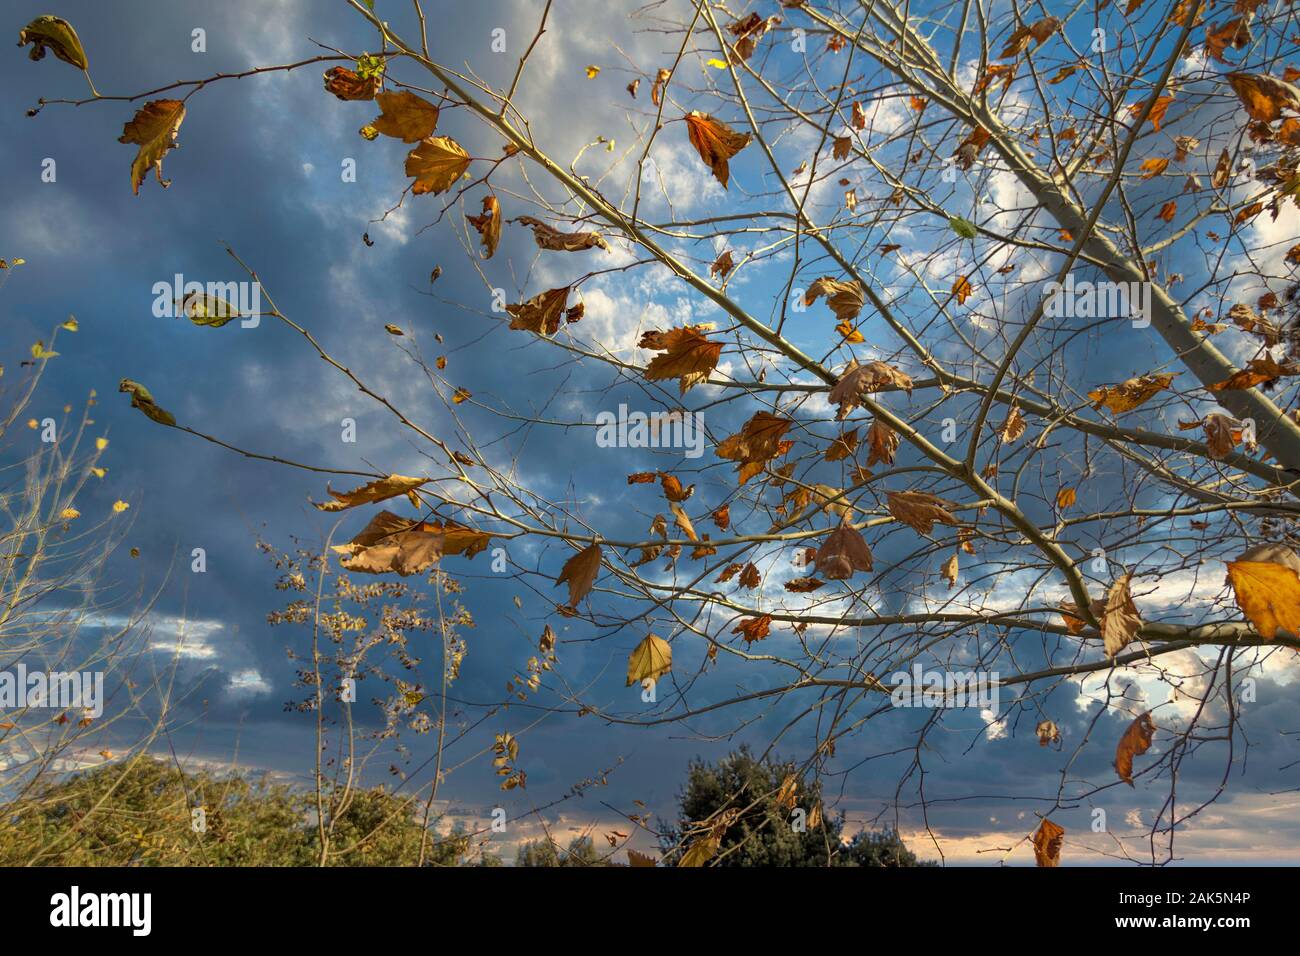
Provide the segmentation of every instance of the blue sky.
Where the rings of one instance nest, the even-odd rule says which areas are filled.
[[[334,521],[310,506],[325,495],[325,476],[249,460],[143,418],[116,390],[122,377],[141,381],[179,421],[242,448],[330,468],[420,474],[426,450],[278,321],[214,330],[152,315],[153,285],[178,273],[205,282],[243,279],[225,244],[254,269],[280,309],[433,434],[451,436],[456,427],[402,347],[448,357],[447,381],[469,388],[480,402],[559,423],[522,430],[470,404],[462,420],[495,463],[552,500],[573,499],[606,536],[640,537],[659,504],[653,490],[623,485],[623,474],[663,467],[691,473],[702,497],[733,482],[729,464],[707,456],[698,466],[647,452],[602,453],[590,427],[596,410],[674,393],[616,380],[608,369],[504,328],[490,316],[492,283],[516,302],[586,271],[630,262],[626,247],[540,259],[527,229],[506,225],[501,249],[480,275],[467,264],[460,210],[434,225],[439,202],[418,196],[377,222],[402,194],[402,143],[358,137],[375,105],[339,102],[321,90],[321,66],[212,84],[191,99],[177,148],[164,161],[167,191],[150,178],[133,197],[127,173],[133,149],[116,141],[136,104],[47,105],[34,119],[23,115],[40,98],[83,98],[84,78],[51,57],[34,64],[15,48],[1,61],[4,243],[0,255],[28,260],[0,294],[6,377],[18,375],[17,355],[71,313],[81,331],[63,337],[37,399],[53,410],[98,391],[97,426],[110,439],[105,480],[91,488],[83,512],[130,500],[128,543],[141,557],[120,563],[121,586],[165,583],[153,620],[161,657],[185,620],[190,643],[180,662],[184,717],[174,744],[188,758],[271,769],[302,780],[313,755],[309,720],[283,709],[295,692],[284,632],[267,626],[266,614],[284,602],[256,539],[282,547],[322,542]],[[514,817],[610,767],[609,783],[548,812],[557,829],[614,829],[636,799],[666,816],[690,758],[719,756],[742,741],[765,746],[808,701],[792,701],[641,729],[525,706],[494,712],[456,746],[444,795],[451,815],[474,825],[500,804]],[[1148,823],[1168,793],[1146,780],[1133,792],[1113,779],[1110,744],[1130,718],[1095,707],[1095,689],[1064,681],[1044,702],[1068,740],[1091,731],[1101,741],[1076,760],[1037,743],[1029,710],[991,727],[972,712],[949,720],[927,759],[928,822],[953,861],[1024,863],[1032,857],[1020,841],[1059,793],[1106,787],[1052,816],[1086,842],[1092,806]],[[99,92],[119,96],[185,79],[310,58],[324,47],[373,51],[374,37],[345,5],[299,1],[130,3],[67,2],[54,11],[22,2],[7,5],[13,31],[38,14],[55,11],[78,27]],[[639,70],[650,75],[680,42],[596,0],[563,0],[537,49],[517,103],[548,150],[621,196],[613,161],[647,123],[647,81],[634,105],[622,88]],[[635,713],[634,691],[622,687],[626,658],[645,628],[595,628],[553,615],[558,593],[539,575],[494,575],[484,555],[447,562],[477,623],[453,698],[476,720],[520,669],[548,620],[559,634],[563,680],[605,705]],[[1248,715],[1249,759],[1230,763],[1228,794],[1189,822],[1178,849],[1193,862],[1291,862],[1298,847],[1290,731],[1300,725],[1291,663],[1260,671],[1258,701]],[[899,713],[868,723],[840,747],[822,785],[852,820],[895,824],[930,858],[913,781],[897,792],[917,714]],[[584,285],[585,335],[619,350],[646,328],[717,319],[717,308],[653,271],[613,273]],[[433,58],[506,86],[534,25],[536,3],[487,0],[438,15],[430,36]],[[654,156],[688,212],[707,214],[772,187],[756,155],[734,163],[730,195],[700,171],[679,128],[670,126]],[[1119,381],[1165,360],[1152,342],[1083,339],[1073,353],[1089,381]],[[504,729],[520,734],[529,790],[502,795],[487,760],[468,761]],[[780,674],[723,664],[689,687],[691,705],[776,685]],[[1209,743],[1182,771],[1179,799],[1194,802],[1217,788],[1226,763]],[[439,123],[476,157],[498,155],[500,142],[456,109]],[[734,289],[756,314],[767,319],[781,279],[739,272]],[[516,566],[556,573],[564,554],[528,541],[510,550]],[[715,436],[731,433],[748,415],[726,405],[704,410]],[[1172,615],[1203,582],[1169,581],[1159,599]],[[780,739],[778,753],[805,754],[816,728],[800,725]],[[951,240],[932,224],[905,233],[916,244]],[[956,186],[949,197],[952,213],[972,215],[972,197]],[[358,532],[372,509],[345,512],[341,535]],[[679,671],[689,674],[703,650],[678,644]],[[429,739],[407,736],[412,766],[429,756]],[[816,348],[826,328],[794,331],[796,343]],[[190,574],[188,554],[204,547],[207,573]],[[508,55],[491,53],[492,29],[506,29]],[[1099,862],[1107,842],[1099,838],[1076,861]],[[342,419],[356,420],[356,444],[339,441]],[[1000,595],[1016,594],[1027,582],[1003,575]],[[207,52],[191,52],[193,28],[206,30]],[[391,15],[399,31],[411,28],[405,3]],[[44,159],[57,161],[56,182],[40,181]],[[435,655],[427,653],[419,676],[434,683]],[[707,269],[709,249],[693,248],[694,268]],[[356,182],[341,180],[344,160],[356,160]],[[906,600],[882,587],[882,603],[901,608]],[[5,455],[24,455],[25,429]],[[401,340],[384,333],[386,323],[409,331]],[[800,140],[780,159],[796,166]],[[583,76],[587,63],[603,67],[596,81]]]

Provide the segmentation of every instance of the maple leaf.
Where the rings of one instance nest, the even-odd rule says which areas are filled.
[[[870,572],[873,568],[873,556],[862,535],[846,520],[841,523],[823,542],[816,552],[815,561],[816,570],[830,580],[848,580],[857,572]]]
[[[569,607],[574,608],[591,591],[600,568],[602,551],[598,541],[570,557],[562,568],[561,572],[555,583],[557,585],[567,582],[569,587]]]
[[[1274,641],[1280,632],[1293,637],[1300,636],[1300,573],[1300,559],[1292,549],[1277,545],[1261,545],[1249,549],[1235,561],[1227,562],[1228,574],[1239,607],[1253,628],[1264,638]]]
[[[1064,833],[1064,828],[1044,817],[1032,839],[1035,855],[1036,864],[1040,867],[1055,867],[1059,866]]]
[[[377,574],[391,572],[404,576],[422,572],[438,562],[443,554],[444,537],[425,522],[402,518],[388,511],[382,511],[373,518],[360,533],[346,545],[334,546],[332,550],[343,555],[341,566],[350,571]]]
[[[1156,728],[1149,713],[1142,713],[1128,727],[1118,743],[1114,763],[1114,767],[1120,780],[1133,787],[1132,773],[1134,757],[1144,754],[1149,749]]]
[[[741,431],[724,439],[714,451],[718,457],[737,462],[740,485],[761,472],[767,462],[789,449],[781,439],[793,422],[788,419],[766,412],[758,412],[742,427]]]
[[[162,162],[167,152],[175,147],[175,141],[186,114],[185,104],[181,100],[164,99],[147,102],[124,127],[119,142],[125,144],[133,144],[139,147],[130,167],[133,194],[139,195],[139,189],[151,168],[163,189],[170,185],[170,180],[164,180],[162,174]]]
[[[929,534],[936,522],[957,526],[958,520],[949,512],[955,505],[951,502],[927,492],[915,491],[887,492],[887,508],[894,518],[922,534]]]
[[[405,175],[415,178],[410,189],[415,196],[430,193],[437,195],[450,189],[466,171],[471,161],[469,155],[453,140],[447,136],[424,138],[406,157],[404,169]]]
[[[479,234],[481,244],[484,250],[484,259],[491,259],[497,248],[500,240],[501,226],[501,213],[499,201],[495,195],[487,195],[482,198],[482,213],[477,216],[466,214],[466,218]]]
[[[715,177],[726,190],[729,180],[729,168],[728,161],[750,142],[750,135],[737,133],[721,121],[698,111],[693,111],[685,115],[689,141],[696,149],[704,163],[709,166]]]
[[[592,231],[569,233],[562,232],[531,216],[521,216],[512,221],[528,226],[532,229],[535,241],[539,248],[550,251],[579,251],[594,248],[600,248],[606,251],[610,248],[607,242],[599,233]]]
[[[627,677],[626,686],[632,686],[646,680],[655,680],[672,670],[672,655],[671,646],[667,642],[653,634],[648,634],[646,638],[633,650],[628,659]]]
[[[770,614],[741,619],[731,632],[741,634],[747,643],[752,643],[762,640],[768,636],[772,619]]]
[[[416,143],[432,135],[436,128],[439,116],[438,107],[412,92],[403,90],[399,92],[380,92],[375,97],[382,114],[369,124],[377,133],[400,139],[406,143]]]
[[[337,492],[327,486],[327,492],[335,500],[314,504],[319,511],[334,512],[384,500],[406,494],[415,506],[419,507],[419,499],[413,491],[431,479],[404,476],[394,474],[371,482],[347,492]]]
[[[527,330],[546,337],[558,331],[562,315],[566,307],[570,286],[545,291],[520,304],[507,304],[506,310],[512,317],[509,328],[513,330]]]
[[[142,385],[129,379],[123,378],[119,385],[119,392],[129,393],[132,397],[131,402],[131,407],[139,409],[152,420],[165,425],[174,426],[176,422],[173,415],[156,404],[150,392]]]
[[[654,331],[645,333],[638,343],[639,347],[666,352],[653,359],[645,371],[645,379],[652,381],[678,377],[680,393],[685,394],[690,388],[705,381],[716,366],[724,343],[711,341],[692,326],[671,329],[665,332]]]

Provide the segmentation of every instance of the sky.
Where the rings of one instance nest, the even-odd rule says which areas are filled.
[[[114,587],[159,589],[149,620],[153,655],[178,662],[178,722],[168,746],[191,762],[265,769],[299,782],[310,778],[311,720],[284,707],[300,694],[285,646],[296,640],[266,619],[285,599],[258,539],[282,549],[324,542],[336,519],[310,506],[325,496],[325,476],[254,460],[147,420],[116,390],[123,377],[142,382],[179,421],[239,448],[336,469],[420,474],[424,450],[289,328],[268,317],[255,328],[204,329],[153,313],[155,282],[242,280],[227,244],[254,270],[276,306],[435,436],[452,433],[447,411],[402,348],[448,356],[447,377],[485,401],[577,425],[513,433],[470,406],[463,414],[486,449],[544,496],[581,501],[593,522],[639,537],[655,508],[620,476],[662,463],[655,454],[604,456],[593,446],[593,395],[607,408],[637,391],[611,383],[609,371],[488,322],[492,286],[467,264],[463,223],[438,222],[429,197],[402,197],[404,145],[388,139],[366,142],[356,132],[373,118],[373,103],[341,103],[321,90],[322,65],[212,83],[191,99],[177,148],[164,161],[165,191],[151,176],[134,196],[127,176],[133,148],[116,142],[138,103],[49,104],[28,118],[39,97],[83,99],[85,78],[51,56],[35,64],[16,48],[0,59],[3,255],[27,260],[0,292],[5,382],[19,375],[18,357],[70,314],[80,331],[61,335],[32,411],[39,418],[96,391],[95,429],[109,439],[104,479],[88,487],[82,512],[106,514],[116,499],[131,503],[120,524],[138,559],[118,558]],[[544,812],[556,834],[624,829],[637,800],[666,818],[692,757],[715,759],[743,742],[766,746],[797,705],[646,728],[597,724],[594,719],[522,705],[477,719],[529,656],[546,621],[557,628],[565,680],[629,710],[625,657],[642,635],[621,632],[595,642],[584,625],[551,616],[558,592],[492,569],[484,556],[448,565],[476,622],[453,696],[475,727],[454,745],[442,799],[451,819],[480,827],[498,805],[514,817],[563,797],[584,780],[607,781]],[[1113,847],[1088,835],[1094,806],[1106,809],[1116,830],[1150,821],[1167,792],[1145,780],[1134,792],[1115,781],[1105,745],[1072,760],[1037,744],[1031,716],[989,725],[972,712],[947,724],[927,765],[928,821],[949,863],[1030,864],[1034,810],[1079,781],[1111,785],[1053,817],[1080,836],[1075,862],[1103,862]],[[65,0],[55,12],[76,24],[102,95],[132,94],[172,82],[311,58],[324,50],[373,51],[374,36],[345,4],[301,0],[111,3]],[[680,41],[655,29],[654,11],[632,22],[621,4],[559,0],[515,102],[550,153],[594,177],[649,118],[622,90],[637,70],[651,74]],[[1291,732],[1300,725],[1292,663],[1278,661],[1262,672],[1248,724],[1250,758],[1231,761],[1227,794],[1187,823],[1177,849],[1188,862],[1253,863],[1300,860]],[[921,715],[900,713],[866,724],[839,752],[823,785],[852,823],[895,824],[922,857],[937,858],[914,795],[895,797],[908,755],[894,753]],[[540,7],[525,0],[484,0],[434,15],[429,37],[434,59],[507,86]],[[610,274],[584,288],[586,333],[615,351],[629,350],[643,329],[717,317],[714,305],[646,271]],[[513,302],[559,283],[564,265],[538,257],[527,229],[509,226],[488,273]],[[716,209],[724,196],[679,135],[666,134],[654,158],[687,211]],[[503,794],[482,752],[503,729],[520,735],[529,788]],[[1096,689],[1066,682],[1052,692],[1057,723],[1076,740],[1094,722]],[[692,692],[692,703],[771,685],[775,678],[720,669]],[[1184,767],[1180,800],[1194,802],[1217,788],[1225,761],[1208,756]],[[496,155],[501,143],[457,110],[442,121],[474,156]],[[1165,578],[1152,601],[1174,610],[1203,582]],[[1119,380],[1141,370],[1143,359],[1117,350],[1092,359]],[[510,551],[514,563],[553,568],[559,559],[530,542]],[[581,253],[593,269],[629,263],[627,248]],[[4,9],[14,32],[46,7],[11,1]],[[1098,717],[1099,737],[1117,736],[1130,718],[1112,711]],[[17,461],[39,437],[23,428],[2,454]],[[409,767],[429,757],[430,739],[407,735]],[[801,755],[812,738],[802,731],[782,740],[776,752]],[[501,838],[500,853],[539,831],[533,821]],[[734,164],[740,188],[759,186],[757,165]],[[424,653],[418,677],[435,683],[436,654]],[[351,512],[338,533],[355,534],[369,515]],[[390,15],[400,31],[412,28],[406,4]],[[192,549],[205,550],[206,571],[190,571]],[[341,441],[343,419],[355,420],[356,443]],[[505,30],[506,54],[492,52],[495,29]],[[193,29],[205,30],[206,52],[192,50]],[[720,410],[719,434],[742,420]],[[380,759],[371,782],[392,781]],[[56,162],[54,182],[41,180],[47,159]],[[354,160],[355,182],[340,174]]]

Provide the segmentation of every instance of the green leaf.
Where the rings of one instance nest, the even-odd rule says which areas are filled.
[[[175,426],[176,421],[173,415],[156,404],[151,394],[145,386],[132,380],[123,378],[120,383],[119,391],[132,395],[131,406],[139,409],[152,420],[164,425]]]
[[[20,31],[19,46],[34,43],[33,49],[28,53],[31,60],[36,61],[43,58],[47,48],[54,53],[57,58],[84,71],[89,67],[84,49],[72,25],[59,17],[44,15],[36,18]]]
[[[978,234],[977,227],[969,221],[959,216],[949,217],[949,224],[952,231],[962,238],[969,239],[974,239]]]

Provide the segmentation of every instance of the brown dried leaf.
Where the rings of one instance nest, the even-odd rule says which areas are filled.
[[[1132,773],[1134,757],[1144,754],[1149,749],[1156,728],[1149,713],[1143,713],[1132,722],[1119,741],[1116,751],[1114,766],[1119,779],[1133,787]]]
[[[685,116],[690,143],[695,147],[702,159],[726,190],[729,180],[729,160],[749,143],[751,135],[737,133],[721,121],[698,111],[692,111]]]
[[[869,572],[873,569],[873,556],[862,535],[846,520],[822,542],[816,553],[815,562],[816,571],[830,580],[849,580],[856,571]]]
[[[598,542],[569,557],[554,584],[569,583],[569,608],[576,608],[577,604],[591,591],[601,566],[602,550]]]

